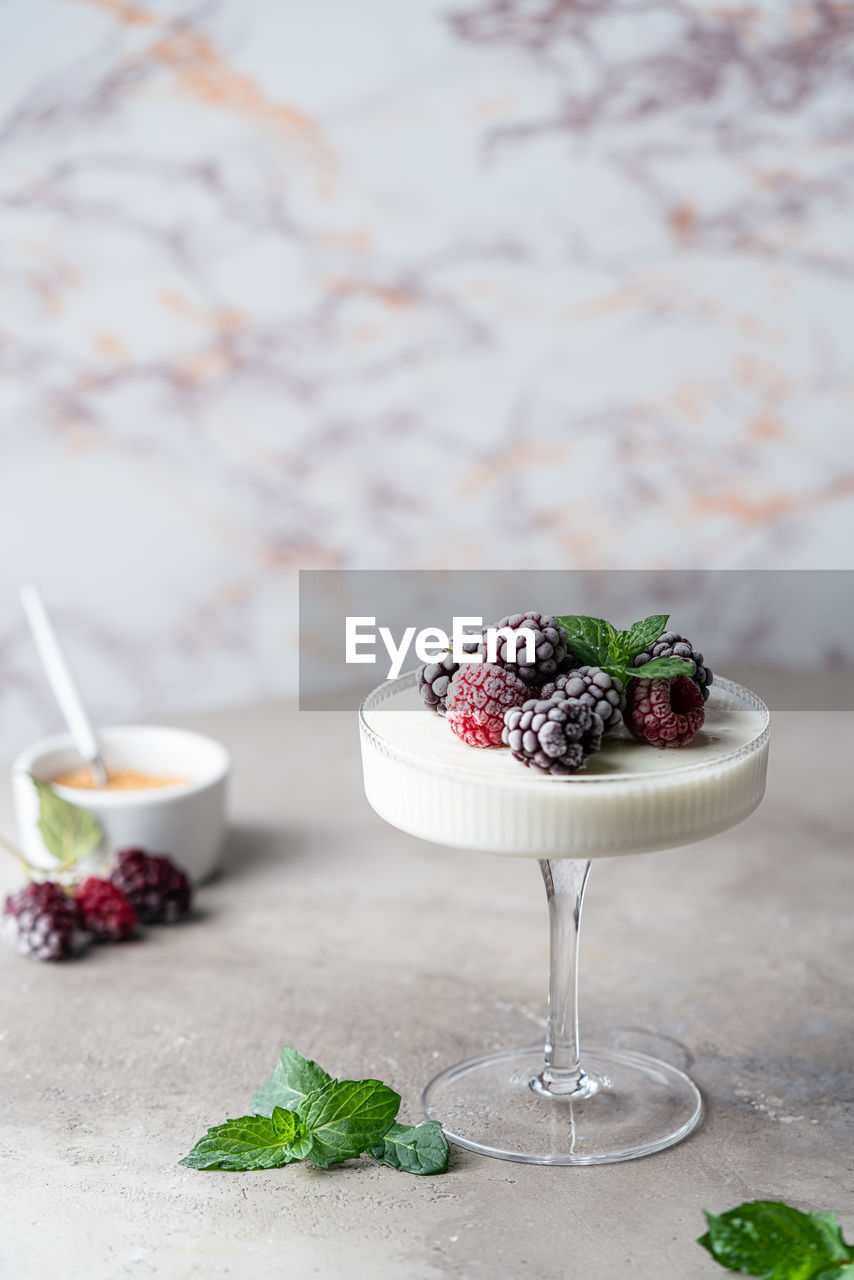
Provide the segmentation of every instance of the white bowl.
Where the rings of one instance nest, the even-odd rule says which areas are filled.
[[[196,883],[209,878],[218,868],[225,836],[225,796],[231,758],[223,746],[209,737],[182,729],[149,725],[102,727],[98,736],[107,768],[186,778],[185,782],[138,790],[91,790],[52,784],[59,795],[91,813],[101,825],[105,837],[90,857],[93,861],[122,848],[135,846],[171,856]],[[69,734],[42,739],[21,752],[12,763],[13,802],[21,850],[32,865],[46,870],[57,864],[44,845],[38,826],[39,802],[30,774],[47,783],[67,769],[78,767],[81,762]]]

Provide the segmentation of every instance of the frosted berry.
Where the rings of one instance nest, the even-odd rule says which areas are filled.
[[[136,912],[128,899],[122,891],[109,881],[95,877],[88,877],[76,891],[76,901],[82,912],[86,929],[99,941],[120,941],[134,934],[137,922]]]
[[[454,733],[470,746],[487,748],[501,746],[505,712],[508,708],[520,705],[528,696],[529,690],[511,670],[487,663],[464,665],[452,679],[447,695],[447,721]]]
[[[634,667],[642,666],[653,659],[663,657],[678,657],[692,663],[694,668],[690,678],[694,680],[701,692],[704,702],[709,698],[709,689],[713,681],[713,671],[704,664],[703,654],[694,648],[691,642],[677,633],[668,631],[664,633],[651,645],[634,659]]]
[[[419,692],[426,707],[442,716],[446,714],[446,698],[450,681],[460,668],[460,664],[455,661],[452,653],[447,653],[441,660],[421,665],[416,673]],[[477,653],[479,641],[476,636],[472,640],[463,642],[463,650],[467,653]]]
[[[539,693],[542,698],[562,697],[582,704],[598,714],[602,719],[605,733],[611,730],[621,722],[626,700],[625,690],[621,681],[596,667],[583,666],[564,674],[558,675],[555,681],[547,683]]]
[[[417,676],[419,692],[426,707],[443,716],[446,714],[446,695],[452,678],[460,667],[448,653],[441,661],[422,665],[418,670]]]
[[[110,878],[112,884],[124,894],[143,923],[172,923],[188,915],[192,898],[192,890],[185,872],[165,855],[151,854],[139,848],[129,848],[118,853],[116,867]]]
[[[6,898],[2,922],[4,935],[13,943],[21,954],[27,954],[39,960],[59,960],[67,958],[84,949],[90,940],[84,926],[83,914],[77,902],[57,883],[47,881],[40,883],[30,883]]]
[[[705,713],[702,693],[694,680],[686,675],[668,679],[649,679],[639,678],[630,680],[624,717],[627,728],[637,738],[659,748],[676,748],[689,744],[704,723]]]
[[[507,637],[499,637],[496,649],[495,663],[512,671],[527,685],[538,688],[548,681],[553,680],[564,669],[568,654],[567,638],[565,630],[552,616],[536,612],[520,613],[501,618],[494,626],[498,628],[508,628],[515,633],[524,627],[534,634],[535,656],[533,663],[526,663],[526,647],[523,636],[518,639],[515,658],[510,657],[511,652]],[[483,638],[478,649],[485,661],[488,657],[487,640]]]
[[[514,758],[538,772],[559,776],[571,774],[585,768],[590,756],[600,748],[604,729],[601,717],[587,706],[565,699],[529,699],[520,707],[506,711],[502,741],[509,747]]]

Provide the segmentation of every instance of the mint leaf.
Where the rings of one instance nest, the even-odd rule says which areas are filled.
[[[394,1121],[401,1101],[401,1096],[377,1080],[369,1079],[361,1081],[331,1081],[311,1094],[299,1105],[298,1114],[311,1140],[307,1154],[318,1167],[327,1168],[331,1164],[355,1157],[377,1144]]]
[[[303,1123],[293,1111],[275,1107],[271,1117],[249,1116],[229,1120],[210,1129],[179,1163],[198,1170],[212,1170],[245,1171],[267,1169],[283,1166],[306,1155],[310,1145]]]
[[[371,1148],[371,1154],[376,1161],[393,1169],[423,1176],[445,1172],[449,1157],[449,1146],[440,1124],[435,1121],[426,1121],[414,1126],[403,1126],[394,1122],[384,1135],[382,1141]]]
[[[90,813],[59,796],[50,786],[31,775],[39,799],[40,811],[38,825],[46,848],[56,859],[61,870],[69,870],[98,845],[103,833],[98,823]]]
[[[611,661],[618,661],[620,656],[620,637],[622,634],[615,629],[611,623],[605,620],[601,620],[600,641],[600,652],[603,643],[606,651],[606,660]]]
[[[573,655],[580,660],[581,665],[600,666],[609,659],[607,624],[604,620],[581,615],[557,616],[556,621],[566,630],[568,647]]]
[[[626,665],[631,666],[632,660],[657,640],[665,630],[670,615],[652,615],[641,621],[633,623],[628,631],[620,633],[620,640],[619,657],[626,661]]]
[[[607,662],[600,664],[606,673],[620,680],[624,687],[634,678],[670,678],[680,675],[692,675],[692,664],[686,660],[673,657],[652,660],[638,667],[626,665],[622,662]]]
[[[315,1062],[307,1058],[291,1047],[284,1047],[271,1075],[254,1095],[250,1104],[255,1114],[270,1117],[276,1106],[294,1110],[312,1093],[331,1082],[332,1078]]]
[[[745,1203],[718,1216],[705,1212],[709,1230],[697,1241],[725,1268],[769,1280],[817,1280],[838,1274],[841,1278],[846,1272],[841,1265],[854,1260],[854,1248],[845,1244],[833,1213],[807,1214],[780,1202],[758,1200]]]
[[[651,679],[670,678],[681,675],[690,676],[694,669],[693,664],[688,660],[676,657],[663,657],[654,659],[638,667],[632,667],[629,672],[630,678],[647,678]]]

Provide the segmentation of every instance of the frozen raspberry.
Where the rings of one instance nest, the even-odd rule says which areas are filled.
[[[120,941],[134,934],[137,921],[136,912],[124,893],[109,881],[89,876],[76,891],[76,900],[82,912],[86,929],[99,941]]]
[[[651,679],[638,678],[630,681],[624,718],[627,728],[637,738],[659,748],[675,748],[689,744],[704,723],[705,714],[702,694],[694,679],[688,676],[678,676],[673,678]]]
[[[471,747],[501,747],[505,710],[520,705],[530,692],[520,679],[510,670],[488,663],[472,664],[462,667],[452,680],[447,693],[447,721],[454,733]]]
[[[39,960],[58,960],[70,957],[84,948],[90,940],[84,926],[83,914],[77,902],[57,883],[47,881],[40,883],[30,883],[6,898],[3,915],[3,932],[21,954],[28,954]]]
[[[622,721],[622,712],[626,702],[624,687],[620,680],[607,674],[598,667],[584,666],[564,674],[558,675],[555,681],[547,683],[540,692],[540,698],[562,697],[586,705],[602,718],[605,733],[617,726]]]
[[[639,667],[656,658],[665,657],[678,657],[692,663],[694,668],[691,677],[699,688],[704,701],[708,700],[710,687],[713,682],[713,671],[704,664],[703,654],[694,648],[691,642],[677,633],[668,631],[664,633],[651,645],[634,659],[634,666]]]
[[[599,715],[581,703],[558,697],[550,699],[529,699],[520,707],[512,708],[506,712],[502,741],[511,748],[512,757],[536,771],[561,776],[577,772],[585,767],[590,756],[600,748],[603,734],[603,722]]]
[[[497,628],[507,628],[515,632],[525,628],[533,633],[535,645],[535,660],[530,665],[526,661],[526,648],[523,636],[518,639],[515,659],[511,658],[507,637],[500,637],[496,649],[495,663],[512,671],[526,684],[538,688],[564,670],[568,652],[566,631],[550,615],[533,612],[509,615],[493,625]],[[486,662],[488,656],[487,641],[484,637],[478,649]]]
[[[191,906],[192,891],[187,877],[183,870],[164,855],[150,854],[141,849],[131,848],[117,853],[117,865],[110,878],[112,884],[125,895],[141,921],[145,923],[172,923],[187,915]]]

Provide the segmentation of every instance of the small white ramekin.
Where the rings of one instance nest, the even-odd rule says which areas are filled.
[[[218,869],[225,836],[225,799],[231,759],[223,746],[209,737],[182,729],[149,725],[103,727],[97,734],[107,768],[184,778],[185,782],[148,789],[101,791],[54,785],[58,794],[91,813],[99,822],[105,837],[91,856],[94,863],[122,848],[139,847],[174,858],[196,883],[211,877]],[[57,864],[44,845],[38,826],[39,802],[31,775],[49,783],[58,774],[81,764],[69,734],[42,739],[21,752],[12,763],[13,802],[21,850],[32,865],[47,870]]]

